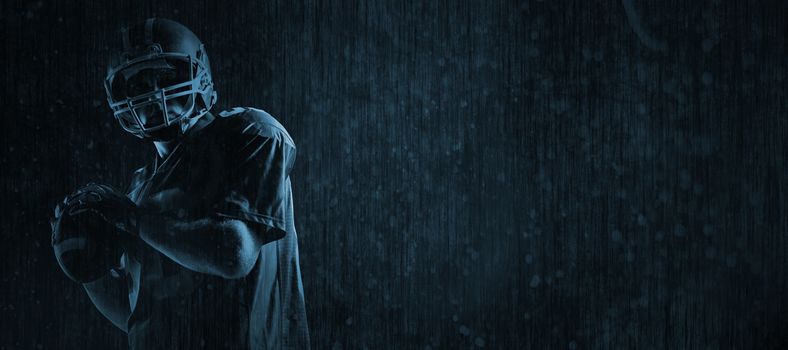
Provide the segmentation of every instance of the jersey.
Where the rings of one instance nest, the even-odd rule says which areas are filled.
[[[208,217],[241,220],[263,243],[256,264],[247,276],[237,279],[227,279],[187,269],[151,248],[126,254],[123,259],[129,284],[129,302],[132,310],[128,325],[129,348],[137,349],[309,349],[309,339],[294,220],[290,175],[296,156],[295,143],[282,125],[265,111],[251,108],[236,108],[222,113],[206,126],[190,134],[163,160],[157,160],[135,172],[129,191],[130,198],[142,207],[161,194],[178,192],[183,199],[178,205],[158,211],[186,220]]]

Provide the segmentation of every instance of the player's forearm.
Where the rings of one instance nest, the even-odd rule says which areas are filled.
[[[225,220],[209,218],[187,221],[177,219],[161,215],[146,215],[140,222],[140,238],[152,247],[185,267],[198,272],[215,275],[226,278],[237,278],[245,276],[251,269],[256,261],[259,248],[243,222],[236,220]]]
[[[129,305],[127,283],[125,277],[114,277],[108,273],[104,277],[92,282],[82,284],[89,297],[100,313],[112,322],[116,326],[127,333],[127,323],[130,316],[130,309]]]

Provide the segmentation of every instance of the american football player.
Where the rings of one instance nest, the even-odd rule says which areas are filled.
[[[296,144],[282,125],[268,113],[256,108],[235,108],[214,114],[211,110],[217,99],[205,46],[190,29],[172,20],[153,18],[121,30],[118,55],[112,59],[105,81],[108,103],[122,129],[152,144],[154,151],[150,163],[135,171],[129,190],[123,193],[107,185],[91,183],[67,197],[54,212],[52,243],[59,264],[68,277],[82,284],[98,311],[128,335],[130,349],[251,349],[310,348],[299,261],[290,176],[296,156]]]

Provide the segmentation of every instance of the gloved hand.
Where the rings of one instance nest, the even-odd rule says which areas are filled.
[[[82,283],[91,282],[103,276],[111,269],[118,266],[123,250],[123,242],[130,237],[138,235],[137,222],[139,214],[138,207],[123,193],[107,185],[90,183],[65,198],[63,202],[56,207],[52,227],[52,245],[59,264],[67,276],[73,280]]]

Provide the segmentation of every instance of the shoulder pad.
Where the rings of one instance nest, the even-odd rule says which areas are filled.
[[[236,107],[219,113],[219,117],[231,119],[235,118],[237,122],[231,123],[237,127],[241,133],[258,135],[275,138],[281,138],[295,148],[295,143],[283,125],[275,118],[263,110],[249,107]]]

